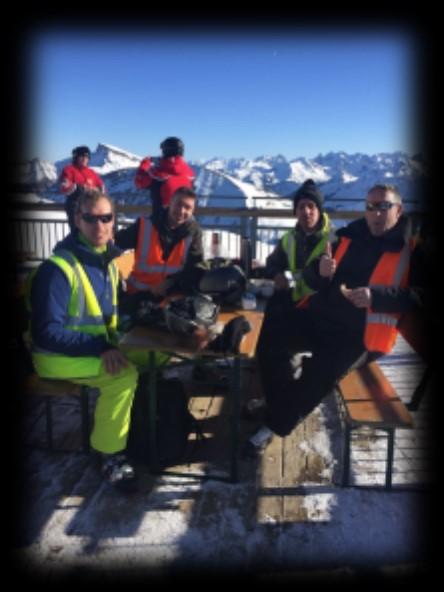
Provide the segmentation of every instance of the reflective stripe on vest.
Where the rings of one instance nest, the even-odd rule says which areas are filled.
[[[292,291],[292,300],[295,302],[315,292],[304,282],[302,275],[302,269],[296,269],[296,248],[295,231],[290,229],[282,238],[282,246],[287,256],[289,264],[289,269],[292,273],[294,279],[296,280],[295,287]],[[322,227],[322,236],[305,262],[304,267],[310,263],[322,253],[328,240],[330,240],[331,224],[327,214],[323,212],[322,217],[323,222]]]
[[[384,253],[379,260],[369,280],[369,288],[380,286],[389,287],[406,287],[408,278],[410,257],[414,244],[412,241],[397,252]],[[378,313],[371,309],[367,309],[364,343],[367,350],[388,353],[394,346],[398,332],[397,325],[400,317],[399,313]],[[350,245],[351,240],[347,238],[341,238],[334,257],[338,265]]]
[[[166,261],[163,258],[163,254],[158,232],[148,217],[141,217],[140,222],[138,240],[135,255],[135,263],[132,271],[127,281],[127,288],[129,293],[145,290],[150,286],[157,285],[164,281],[167,276],[173,274],[182,270],[184,266],[192,240],[190,235],[175,245]]]
[[[110,263],[108,267],[108,275],[107,280],[110,284],[112,299],[112,311],[109,323],[106,325],[103,318],[103,314],[94,291],[83,267],[77,259],[71,252],[59,250],[49,259],[60,267],[68,277],[72,292],[68,311],[67,326],[73,330],[79,330],[84,329],[91,334],[102,334],[106,335],[110,330],[115,331],[117,327],[117,298],[118,272],[114,263]]]
[[[103,335],[110,341],[114,341],[117,324],[117,300],[118,272],[115,264],[111,262],[108,267],[108,271],[112,294],[112,314],[108,324],[106,324],[97,298],[86,273],[79,261],[71,252],[59,250],[49,260],[55,264],[65,273],[71,288],[71,293],[68,308],[66,329],[93,335]],[[34,365],[38,374],[43,377],[56,378],[82,377],[97,375],[101,364],[101,359],[97,357],[68,356],[39,348],[34,345],[32,355]]]

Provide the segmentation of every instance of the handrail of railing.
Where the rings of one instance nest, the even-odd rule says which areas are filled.
[[[249,237],[253,257],[259,260],[265,260],[273,246],[286,230],[294,224],[294,214],[292,208],[247,208],[209,207],[198,206],[195,214],[203,229],[204,250],[214,256],[215,251],[219,250],[221,256],[230,256],[234,252],[239,252],[241,237]],[[56,243],[62,239],[69,231],[63,203],[17,203],[11,213],[10,219],[11,245],[20,260],[41,261],[50,255]],[[117,226],[121,228],[132,223],[131,218],[151,214],[151,206],[138,204],[116,204]],[[347,221],[364,215],[363,211],[327,210],[335,225],[339,227]],[[411,215],[416,228],[422,214],[416,212]]]
[[[196,216],[209,216],[266,218],[294,218],[293,208],[255,208],[238,207],[234,208],[228,207],[217,207],[197,206],[196,211]],[[58,203],[29,203],[19,202],[13,206],[11,217],[23,219],[19,212],[65,212],[64,204]],[[152,210],[151,205],[135,204],[115,204],[117,214],[142,215],[150,214]],[[363,214],[363,211],[355,210],[337,210],[325,208],[331,218],[352,219]]]

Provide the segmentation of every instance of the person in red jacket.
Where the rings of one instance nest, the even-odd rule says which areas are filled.
[[[96,189],[102,193],[106,193],[104,183],[97,173],[87,166],[91,155],[90,149],[86,146],[78,146],[72,150],[72,163],[63,168],[60,178],[60,191],[67,196],[65,207],[71,232],[75,227],[74,220],[77,198],[82,191],[87,190]]]
[[[184,144],[181,139],[174,137],[168,137],[161,144],[162,158],[155,158],[147,157],[142,160],[137,170],[135,178],[135,185],[138,190],[150,189],[150,193],[153,210],[153,214],[157,212],[160,208],[165,208],[169,206],[173,195],[178,188],[185,187],[192,189],[195,176],[193,169],[187,164],[183,158],[184,150]]]

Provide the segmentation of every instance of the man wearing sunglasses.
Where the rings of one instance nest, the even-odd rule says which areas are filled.
[[[333,390],[338,380],[354,367],[364,364],[390,352],[397,337],[397,324],[401,314],[411,311],[423,304],[424,271],[427,262],[423,251],[413,237],[410,222],[403,212],[402,200],[397,187],[389,185],[376,185],[368,191],[365,203],[365,216],[336,231],[337,239],[333,245],[327,242],[324,253],[303,270],[304,281],[316,292],[302,299],[276,330],[276,338],[266,350],[259,351],[259,365],[267,407],[265,425],[244,444],[244,456],[254,456],[266,447],[274,433],[284,438]]]
[[[55,246],[53,255],[39,267],[31,279],[29,286],[30,314],[33,364],[40,377],[47,378],[64,379],[99,389],[91,441],[92,448],[100,454],[102,465],[102,474],[109,483],[124,491],[133,490],[136,484],[134,470],[124,455],[129,428],[131,407],[138,380],[137,369],[117,348],[117,302],[118,272],[113,260],[121,252],[112,243],[114,208],[110,197],[90,190],[79,197],[74,220],[78,231],[70,234]]]

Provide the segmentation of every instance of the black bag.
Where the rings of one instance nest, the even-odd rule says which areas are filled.
[[[157,456],[157,467],[162,468],[177,464],[183,461],[187,448],[189,434],[195,431],[198,436],[200,435],[197,421],[188,409],[188,399],[182,382],[178,379],[165,379],[159,378],[156,382],[157,407],[156,430]],[[127,452],[133,459],[151,465],[149,407],[149,374],[141,374],[139,378],[139,384],[136,391],[131,413],[131,422],[127,445]]]
[[[209,349],[216,352],[221,352],[225,354],[235,354],[239,353],[239,349],[243,336],[251,330],[251,327],[247,319],[242,315],[235,317],[226,324],[222,333],[215,338],[210,344]]]

